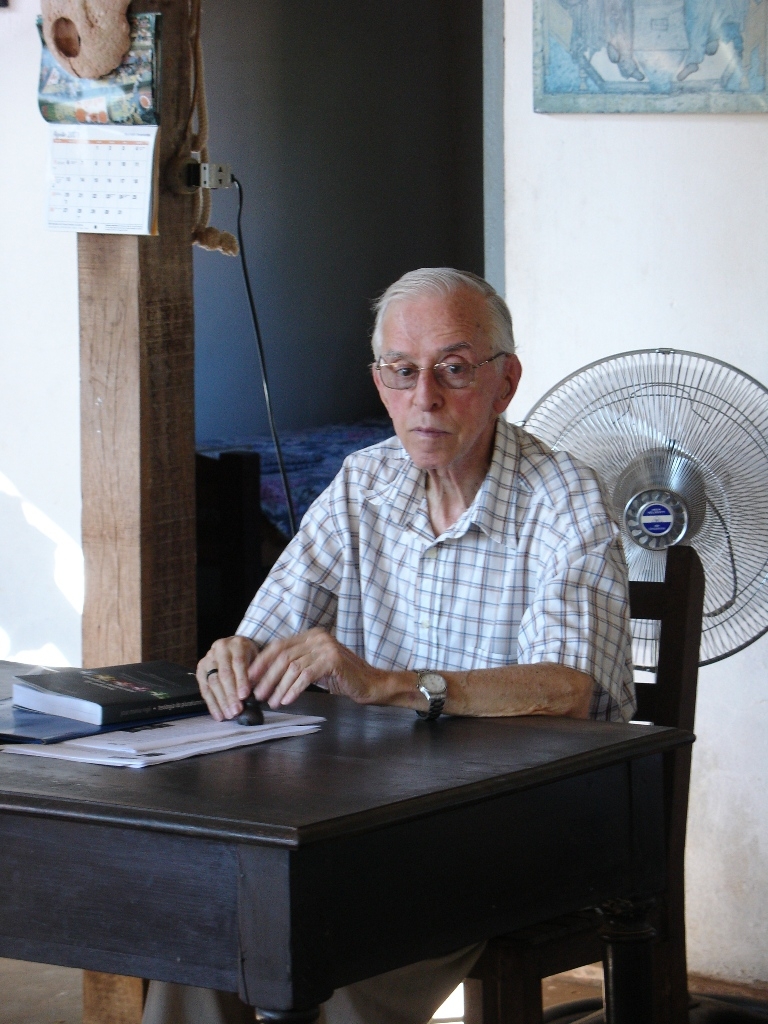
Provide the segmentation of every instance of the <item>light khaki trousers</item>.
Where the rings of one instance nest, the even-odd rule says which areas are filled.
[[[485,943],[480,943],[439,958],[419,962],[337,990],[329,1000],[321,1006],[319,1024],[425,1024],[448,996],[465,978],[483,951]],[[149,986],[142,1024],[254,1024],[254,1009],[242,1003],[235,994],[188,986],[152,981]]]

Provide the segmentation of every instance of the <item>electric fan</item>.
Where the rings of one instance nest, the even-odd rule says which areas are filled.
[[[689,352],[661,349],[629,352],[595,361],[562,380],[531,409],[523,426],[555,449],[565,449],[599,472],[619,520],[631,579],[653,581],[664,578],[667,548],[675,544],[691,544],[702,560],[706,582],[700,665],[714,663],[746,647],[768,630],[768,388],[725,362]],[[633,653],[637,668],[655,670],[658,624],[633,619]]]

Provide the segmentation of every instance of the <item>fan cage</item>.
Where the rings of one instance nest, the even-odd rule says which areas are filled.
[[[620,476],[632,462],[652,450],[671,475],[675,464],[694,463],[706,488],[706,508],[697,533],[680,541],[694,546],[703,563],[706,582],[700,665],[712,664],[746,648],[768,630],[768,390],[758,381],[722,360],[673,349],[644,349],[625,352],[592,362],[563,379],[535,404],[523,422],[524,427],[555,449],[564,449],[597,470],[611,504]],[[630,539],[623,525],[623,508],[617,508],[631,579],[662,580],[665,572],[666,552],[643,549]],[[633,648],[638,669],[655,670],[659,628],[633,620]]]

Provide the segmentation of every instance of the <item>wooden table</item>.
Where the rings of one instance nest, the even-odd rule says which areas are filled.
[[[305,694],[294,708],[329,718],[320,733],[140,770],[106,768],[0,754],[0,956],[239,991],[240,998],[279,1018],[311,1014],[339,986],[515,928],[614,898],[651,895],[664,887],[662,753],[693,738],[677,730],[536,718],[485,720],[448,718],[429,724],[400,709],[362,708],[325,694]]]

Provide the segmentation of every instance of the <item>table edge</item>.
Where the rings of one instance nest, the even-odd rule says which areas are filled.
[[[26,793],[0,793],[0,813],[11,813],[41,818],[85,822],[95,825],[153,831],[220,841],[296,848],[331,838],[341,832],[347,836],[370,831],[454,807],[464,806],[502,795],[540,786],[556,780],[655,754],[662,754],[694,742],[696,736],[684,730],[654,727],[652,732],[562,759],[550,764],[515,770],[507,774],[457,787],[448,796],[443,792],[431,793],[301,826],[279,825],[256,822],[243,822],[170,811],[151,813],[142,808],[121,807],[80,800],[47,798],[34,800]],[[621,756],[617,756],[617,747],[621,747]]]

